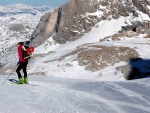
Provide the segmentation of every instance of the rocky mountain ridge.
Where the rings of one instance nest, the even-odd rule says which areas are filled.
[[[13,5],[1,6],[0,7],[0,16],[4,17],[5,16],[11,16],[19,14],[30,14],[34,16],[35,15],[36,15],[41,12],[41,13],[44,12],[49,11],[54,8],[50,7],[50,6],[34,7],[28,5],[22,4],[11,4]]]
[[[48,13],[42,17],[37,27],[37,28],[32,35],[32,45],[36,46],[41,44],[50,37],[52,36],[53,40],[57,43],[62,44],[66,43],[68,41],[73,41],[81,37],[86,33],[87,33],[99,22],[104,20],[108,20],[117,19],[122,16],[127,17],[131,15],[132,15],[132,19],[129,19],[129,20],[128,24],[135,25],[142,25],[143,20],[140,19],[135,21],[134,19],[141,16],[139,12],[141,11],[142,12],[149,16],[150,16],[150,8],[149,10],[150,5],[150,1],[148,0],[85,0],[70,0],[69,2],[57,9],[51,13]]]

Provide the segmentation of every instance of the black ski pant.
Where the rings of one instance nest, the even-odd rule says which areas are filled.
[[[18,75],[19,80],[21,77],[22,79],[22,76],[20,72],[21,68],[22,70],[23,68],[24,78],[27,77],[27,70],[26,72],[28,62],[19,62],[18,67],[16,70],[16,71]]]

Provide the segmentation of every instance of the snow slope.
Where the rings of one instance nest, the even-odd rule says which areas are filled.
[[[11,76],[5,84],[1,84],[5,81],[6,77],[5,75],[4,77],[0,77],[0,91],[1,89],[0,98],[1,102],[0,103],[0,113],[57,113],[150,113],[150,85],[150,79],[145,77],[145,79],[126,82],[103,82],[82,80],[78,80],[58,78],[42,76],[35,76],[29,77],[30,83],[32,85],[21,85],[11,84],[10,80],[11,81],[17,77]]]
[[[58,61],[57,59],[58,59],[72,51],[76,49],[77,46],[81,46],[83,44],[90,43],[94,43],[95,45],[108,46],[114,46],[135,48],[138,53],[139,53],[140,57],[141,58],[145,59],[149,59],[150,54],[149,52],[150,46],[149,48],[150,39],[148,38],[144,38],[145,34],[134,37],[128,38],[130,37],[122,37],[121,40],[115,41],[111,40],[107,41],[100,41],[100,39],[102,39],[108,36],[110,36],[116,33],[120,30],[121,30],[121,26],[126,26],[125,22],[129,22],[127,23],[130,24],[130,20],[133,16],[131,14],[130,17],[120,17],[119,19],[110,21],[106,20],[99,23],[88,33],[79,39],[76,40],[72,42],[67,42],[66,44],[62,45],[52,43],[48,43],[53,41],[51,37],[42,45],[36,48],[33,56],[35,55],[39,55],[43,56],[41,58],[40,56],[33,60],[29,66],[29,73],[32,75],[40,74],[41,73],[44,75],[59,77],[71,78],[78,79],[89,79],[109,81],[124,80],[124,74],[119,71],[115,69],[120,66],[126,65],[130,62],[122,62],[118,63],[113,66],[109,66],[106,68],[99,71],[93,72],[88,71],[84,69],[84,66],[80,67],[77,62],[76,62],[72,60],[76,58],[77,54],[68,57],[62,61]]]
[[[112,19],[111,21],[106,20],[102,21],[95,26],[91,31],[92,32],[90,32],[86,34],[82,37],[81,38],[76,40],[72,42],[68,42],[67,44],[61,45],[57,44],[53,44],[53,39],[52,41],[51,37],[46,41],[51,42],[52,42],[53,45],[49,45],[46,49],[45,46],[48,43],[46,42],[41,46],[37,48],[37,52],[36,49],[34,54],[48,53],[50,51],[62,51],[70,49],[73,49],[80,45],[87,43],[90,43],[97,42],[101,39],[106,38],[104,37],[110,36],[116,33],[120,30],[121,30],[121,26],[124,26],[125,24],[125,22],[127,18],[123,17],[120,17],[120,18],[116,20]],[[43,51],[38,51],[41,50]]]

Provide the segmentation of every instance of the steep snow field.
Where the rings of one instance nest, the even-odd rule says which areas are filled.
[[[88,33],[79,39],[76,40],[72,42],[69,42],[63,45],[55,44],[51,37],[42,45],[36,48],[34,54],[35,55],[42,55],[42,57],[37,57],[29,66],[29,73],[35,75],[39,73],[45,75],[59,77],[71,78],[80,79],[92,79],[97,80],[112,81],[125,80],[122,73],[115,69],[116,67],[128,64],[128,62],[123,62],[117,63],[113,66],[109,66],[106,68],[95,72],[85,71],[84,67],[85,66],[81,67],[77,64],[79,63],[75,61],[71,61],[76,58],[77,54],[68,57],[62,61],[58,61],[57,59],[58,59],[72,51],[76,49],[77,46],[81,46],[83,44],[90,43],[94,43],[93,45],[109,46],[128,47],[133,48],[138,52],[140,56],[138,57],[145,59],[149,59],[150,54],[149,50],[150,48],[149,43],[150,45],[150,39],[146,38],[144,38],[145,34],[134,37],[122,37],[121,40],[115,41],[109,39],[109,41],[100,41],[100,39],[102,39],[108,36],[110,36],[116,33],[121,30],[121,26],[125,26],[127,21],[130,26],[131,22],[132,15],[128,16],[130,17],[120,17],[119,19],[110,21],[106,20],[99,23]],[[147,70],[145,68],[150,66],[146,65],[143,70]],[[146,15],[142,13],[141,13],[141,15]],[[141,18],[137,18],[138,21]],[[50,52],[50,51],[54,51],[55,52]],[[48,43],[51,42],[53,43]]]
[[[78,80],[72,79],[60,78],[41,76],[35,76],[29,77],[30,85],[19,85],[13,84],[9,81],[11,81],[18,78],[11,76],[5,84],[1,84],[5,81],[6,77],[5,75],[4,77],[0,77],[0,89],[1,93],[0,94],[0,113],[57,113],[150,113],[150,79],[148,78],[143,79],[139,80],[122,82],[103,82],[84,80]]]
[[[122,17],[116,20],[112,19],[111,21],[105,20],[106,21],[102,21],[95,26],[92,30],[92,31],[84,35],[83,37],[72,42],[68,42],[68,43],[63,45],[55,44],[51,45],[46,42],[41,46],[37,48],[37,51],[35,51],[35,54],[48,53],[50,51],[64,51],[69,49],[73,49],[80,45],[87,43],[89,43],[98,42],[99,40],[104,38],[105,37],[110,36],[116,33],[120,30],[121,30],[121,27],[119,26],[123,26],[126,24],[124,23],[126,19],[125,17]],[[49,41],[53,43],[53,41],[50,36],[50,38],[46,41]],[[45,48],[45,45],[49,46]],[[42,51],[39,51],[40,50]]]
[[[29,64],[29,73],[34,75],[43,73],[41,74],[45,75],[59,77],[71,78],[80,79],[91,79],[109,81],[117,81],[124,80],[123,74],[114,68],[130,63],[128,62],[124,62],[116,63],[116,64],[112,66],[108,66],[107,68],[95,72],[85,71],[84,67],[85,66],[81,67],[77,64],[79,63],[75,61],[72,62],[72,60],[76,58],[76,54],[68,57],[62,61],[58,61],[57,59],[58,59],[65,55],[71,51],[75,50],[73,49],[67,49],[69,50],[57,51],[59,52],[50,53],[43,55],[40,56],[33,60],[31,60],[31,64]],[[150,44],[150,39],[143,38],[143,35],[133,38],[127,38],[120,41],[107,41],[94,43],[93,45],[111,46],[126,47],[135,48],[135,49],[139,54],[141,59],[142,57],[144,60],[148,60],[150,59],[150,55],[149,48],[150,50],[149,42]],[[143,65],[143,69],[142,72],[149,72],[149,67],[150,67],[147,63],[146,65]],[[69,44],[68,48],[71,48],[71,45]],[[64,47],[67,47],[65,44]]]

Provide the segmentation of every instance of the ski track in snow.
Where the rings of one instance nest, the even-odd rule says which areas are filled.
[[[50,77],[44,76],[31,76],[29,78],[31,85],[20,85],[12,84],[8,81],[4,84],[2,84],[6,77],[0,77],[0,91],[1,89],[0,98],[1,102],[0,103],[0,113],[26,113],[28,110],[28,113],[150,113],[150,82],[149,78],[141,79],[141,80],[118,82],[113,82],[95,81],[71,79]],[[18,79],[12,76],[8,79]]]

